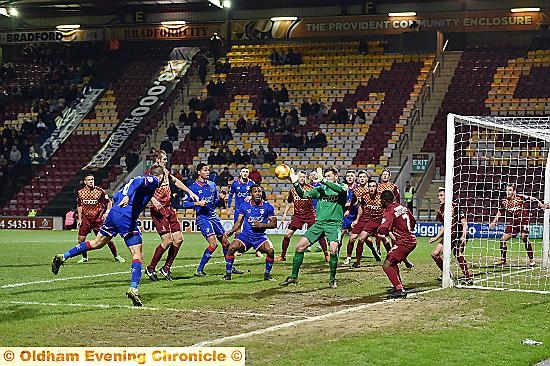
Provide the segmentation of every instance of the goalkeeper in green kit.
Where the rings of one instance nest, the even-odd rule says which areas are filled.
[[[317,199],[316,214],[316,221],[305,233],[297,244],[292,266],[292,274],[279,285],[284,286],[298,283],[298,275],[301,264],[302,265],[305,251],[311,244],[317,242],[321,237],[325,237],[330,246],[330,258],[329,262],[330,270],[330,277],[329,286],[332,288],[337,288],[336,273],[338,262],[338,246],[340,239],[343,216],[347,199],[347,187],[338,183],[338,171],[334,168],[329,168],[325,169],[324,174],[322,168],[317,168],[318,179],[313,182],[322,183],[311,190],[305,191],[302,189],[298,181],[298,175],[291,168],[290,179],[296,191],[301,198],[307,198]]]

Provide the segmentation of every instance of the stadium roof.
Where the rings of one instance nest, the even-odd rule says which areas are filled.
[[[130,13],[136,11],[168,12],[173,11],[215,11],[219,8],[211,4],[209,0],[81,0],[74,1],[64,0],[0,0],[0,6],[17,8],[23,17],[37,17],[70,15],[71,16]],[[367,0],[268,0],[264,1],[250,0],[230,0],[232,10],[244,10],[299,7],[338,6],[351,5],[365,5]],[[373,4],[403,3],[410,2],[410,0],[372,0]],[[454,0],[422,0],[416,2],[452,1]]]

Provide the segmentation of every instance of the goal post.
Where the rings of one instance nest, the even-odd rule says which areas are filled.
[[[469,272],[473,281],[473,287],[478,288],[550,293],[550,263],[549,252],[550,230],[550,209],[545,208],[550,201],[550,117],[480,117],[449,114],[447,118],[447,141],[446,152],[443,269],[443,287],[462,287]],[[453,225],[457,224],[453,218],[453,211],[461,214],[468,222],[468,239],[462,251],[452,248]],[[466,272],[463,261],[460,265],[454,257],[460,252],[467,263]]]

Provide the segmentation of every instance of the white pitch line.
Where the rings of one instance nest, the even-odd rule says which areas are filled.
[[[398,300],[388,299],[381,301],[352,307],[333,312],[328,313],[317,316],[307,318],[280,324],[273,326],[235,335],[212,340],[205,341],[194,344],[192,347],[208,346],[234,340],[262,334],[296,326],[301,324],[319,321],[331,317],[345,314],[369,308],[371,307],[389,302],[394,302]],[[410,293],[408,297],[414,297],[418,295],[443,290],[443,287],[437,288],[415,293]]]
[[[77,280],[91,278],[97,278],[114,275],[126,274],[130,273],[129,269],[128,271],[124,271],[107,273],[91,275],[80,276],[60,278],[52,278],[54,279],[36,281],[10,284],[7,284],[0,286],[0,289],[13,288],[31,285],[49,283],[72,280]],[[198,264],[187,264],[189,265],[175,266],[171,268],[181,268],[196,267]],[[256,258],[249,259],[243,259],[237,262],[250,261],[256,260]],[[212,264],[225,264],[225,261],[221,261],[209,263]]]
[[[201,314],[205,313],[238,316],[276,317],[293,319],[300,318],[298,319],[309,318],[306,316],[291,315],[281,314],[270,314],[250,312],[230,312],[224,311],[183,309],[173,308],[146,307],[148,306],[138,307],[127,305],[90,304],[80,303],[56,303],[46,302],[24,301],[0,301],[0,305],[32,305],[58,307],[76,307],[89,308],[112,309],[129,309],[143,311],[157,311],[164,312],[168,311],[184,313],[196,313]]]

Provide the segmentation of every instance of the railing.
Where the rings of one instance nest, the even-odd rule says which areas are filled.
[[[427,168],[416,187],[415,195],[417,199],[417,205],[418,211],[423,203],[423,199],[419,198],[424,196],[430,186],[435,174],[435,163],[434,154],[430,154],[430,157]],[[431,220],[431,216],[432,212],[431,207],[431,197],[425,200],[428,204],[428,219]]]

